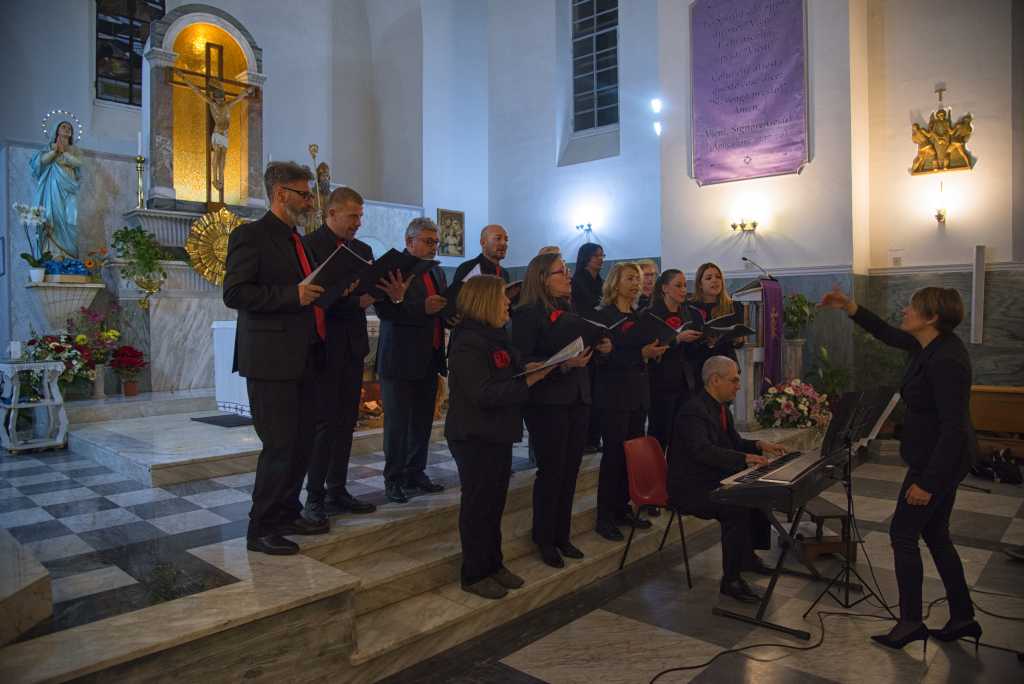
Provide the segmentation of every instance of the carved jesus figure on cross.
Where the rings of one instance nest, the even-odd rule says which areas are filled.
[[[211,184],[219,191],[223,193],[224,187],[224,172],[228,143],[228,134],[230,123],[230,112],[232,108],[255,93],[255,88],[249,87],[232,98],[226,100],[224,91],[221,86],[211,83],[208,94],[189,81],[185,73],[176,67],[174,70],[188,87],[208,104],[210,113],[214,123],[214,127],[210,141],[212,154],[211,163]]]

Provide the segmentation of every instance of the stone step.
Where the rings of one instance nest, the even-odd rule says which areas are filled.
[[[5,529],[0,528],[0,616],[0,647],[13,641],[52,615],[53,606],[51,578],[50,574],[35,558],[28,549],[24,547]]]
[[[525,579],[526,585],[498,601],[483,599],[463,591],[457,581],[357,617],[356,624],[356,648],[349,659],[356,669],[350,682],[374,682],[521,616],[526,613],[617,571],[624,548],[624,542],[609,542],[590,530],[575,535],[572,542],[587,555],[583,560],[569,560],[563,569],[550,568],[533,553],[508,561],[508,568]],[[630,564],[656,551],[669,516],[655,518],[652,529],[637,532],[630,554]],[[712,523],[689,517],[683,523],[689,538]],[[670,534],[665,546],[679,544],[678,534]]]
[[[356,614],[362,615],[417,595],[446,585],[459,578],[462,559],[459,531],[455,528],[408,544],[395,546],[339,563],[335,567],[362,580],[355,597]],[[502,551],[506,563],[537,551],[531,538],[532,518],[532,506],[504,514],[502,522]],[[576,494],[571,534],[580,534],[593,529],[596,521],[596,489]]]
[[[70,425],[156,416],[200,412],[217,411],[213,387],[205,389],[185,390],[170,392],[150,392],[131,397],[115,395],[99,400],[90,399],[73,401],[64,404]]]

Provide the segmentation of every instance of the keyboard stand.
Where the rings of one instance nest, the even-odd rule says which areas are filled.
[[[801,542],[795,535],[804,513],[804,508],[800,507],[793,518],[788,531],[777,520],[771,510],[762,510],[779,535],[779,543],[782,551],[777,561],[767,589],[759,604],[758,609],[754,617],[716,607],[712,611],[713,615],[731,618],[747,623],[785,633],[805,641],[810,641],[810,633],[804,630],[800,630],[764,620],[764,616],[776,586],[779,576],[783,573],[806,577],[813,580],[825,580],[811,564],[805,563],[796,551]],[[796,557],[811,573],[805,573],[782,568],[788,552],[793,552]]]

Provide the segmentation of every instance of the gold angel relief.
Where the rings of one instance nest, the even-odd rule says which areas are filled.
[[[943,171],[972,169],[977,160],[965,146],[973,132],[973,116],[969,113],[964,114],[956,123],[952,125],[951,108],[940,108],[931,114],[927,129],[916,123],[912,124],[912,140],[919,147],[910,171],[914,175]]]

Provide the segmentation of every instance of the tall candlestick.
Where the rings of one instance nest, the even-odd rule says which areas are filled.
[[[137,157],[143,157],[142,144],[142,133],[141,131],[137,133]]]
[[[145,159],[140,153],[135,159],[137,174],[137,209],[145,209],[143,174]]]

